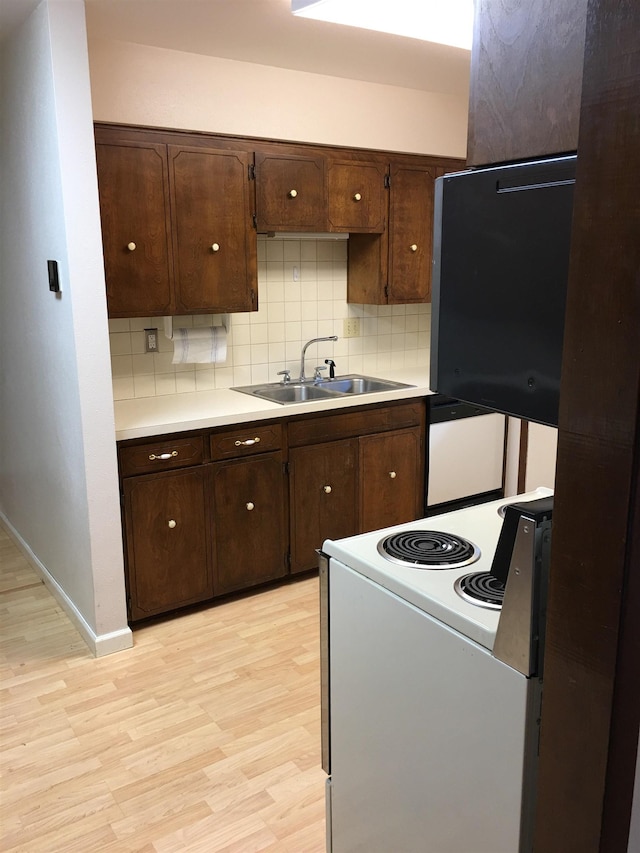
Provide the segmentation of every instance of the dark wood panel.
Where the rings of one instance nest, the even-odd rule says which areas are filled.
[[[363,234],[355,233],[350,235],[348,243],[348,257],[347,302],[366,305],[377,304],[386,304],[387,300],[386,289],[387,280],[389,235],[387,230],[382,234]]]
[[[578,142],[578,127],[587,0],[476,0],[474,39],[471,63],[470,105],[468,135],[468,165],[480,165],[533,158],[576,150]]]
[[[282,454],[277,452],[251,458],[211,464],[213,491],[213,516],[214,590],[216,595],[247,588],[285,576],[287,569],[286,563],[287,543],[285,517],[285,474]]]
[[[535,850],[544,853],[626,853],[640,715],[639,644],[640,578],[640,348],[637,343],[640,320],[640,152],[638,142],[640,107],[640,3],[596,0],[589,5],[586,44],[560,405],[559,437],[541,734],[539,787]]]
[[[384,232],[387,219],[388,195],[385,187],[386,165],[371,163],[358,163],[330,159],[328,163],[328,193],[329,207],[328,214],[330,226],[337,231],[360,232]]]
[[[364,437],[360,439],[360,530],[364,532],[414,520],[422,514],[424,498],[424,458],[422,454],[422,434],[419,427],[411,430]]]
[[[256,176],[256,211],[259,230],[306,230],[327,231],[327,192],[325,170],[325,161],[323,157],[302,156],[298,154],[265,154],[257,152],[255,156]]]
[[[282,424],[252,424],[237,426],[232,430],[213,433],[210,438],[211,458],[215,460],[220,459],[247,456],[274,450],[280,449],[282,445]]]
[[[391,193],[389,227],[388,303],[392,304],[428,302],[431,297],[432,242],[435,169],[391,164]]]
[[[204,468],[131,478],[124,481],[126,541],[127,545],[127,582],[130,601],[130,616],[133,621],[211,598],[213,594],[212,581],[209,565],[209,550]]]
[[[425,420],[425,400],[421,398],[410,402],[399,403],[395,405],[383,404],[377,407],[372,406],[365,409],[349,410],[339,414],[316,415],[308,419],[291,422],[288,427],[289,445],[293,447],[364,435],[380,431],[423,425]]]
[[[253,185],[249,181],[248,169],[252,158],[245,152],[228,152],[169,146],[169,161],[174,223],[173,238],[176,284],[176,313],[248,311],[257,306],[257,242],[251,225]]]
[[[316,568],[318,563],[316,552],[327,538],[337,539],[358,533],[358,443],[355,439],[316,446],[293,449],[290,454],[291,497],[290,501],[291,533],[291,572],[296,573]]]
[[[172,313],[172,265],[170,253],[169,197],[166,145],[142,142],[122,144],[101,143],[97,142],[96,151],[108,311],[110,317],[130,317]]]
[[[202,463],[204,443],[202,437],[180,438],[162,437],[147,444],[134,446],[120,447],[119,454],[121,476],[125,477],[145,473],[153,473],[164,470],[184,467]]]

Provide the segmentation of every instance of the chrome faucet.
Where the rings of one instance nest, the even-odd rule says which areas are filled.
[[[299,382],[306,382],[305,369],[305,356],[307,348],[314,343],[329,341],[337,341],[338,337],[334,335],[332,336],[315,338],[310,340],[303,346],[301,356],[300,373]]]

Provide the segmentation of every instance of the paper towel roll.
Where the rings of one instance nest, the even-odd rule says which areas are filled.
[[[181,328],[173,330],[174,351],[172,364],[195,363],[217,363],[226,361],[227,353],[227,333],[225,328],[221,326],[211,327]]]

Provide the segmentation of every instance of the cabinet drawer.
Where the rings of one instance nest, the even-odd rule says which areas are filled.
[[[389,430],[423,425],[425,418],[425,403],[423,399],[392,406],[386,405],[364,409],[350,410],[341,414],[319,416],[294,422],[289,425],[289,446],[293,447],[359,436]]]
[[[125,447],[120,447],[119,453],[120,459],[121,476],[125,477],[144,473],[148,473],[201,464],[203,460],[203,453],[204,445],[202,436],[195,436],[190,438],[159,440],[149,444]]]
[[[232,430],[212,434],[210,438],[210,450],[212,460],[217,460],[236,457],[241,457],[280,449],[282,442],[282,430],[280,424],[271,424],[249,425],[243,428],[236,427]]]

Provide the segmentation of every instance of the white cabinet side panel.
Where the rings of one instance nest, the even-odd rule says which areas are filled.
[[[558,432],[556,428],[529,422],[528,435],[526,468],[525,491],[531,490],[543,485],[553,490],[555,482],[555,475],[557,448],[557,438]]]
[[[503,475],[505,415],[491,414],[438,423],[430,426],[428,486],[427,497],[429,506],[470,496],[501,488]]]

